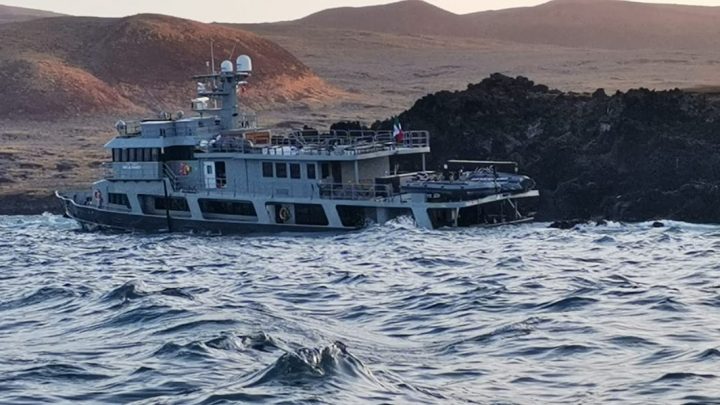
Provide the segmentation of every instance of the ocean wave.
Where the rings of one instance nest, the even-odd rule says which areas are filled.
[[[89,403],[526,403],[627,402],[632,403],[701,402],[718,397],[716,368],[720,335],[714,315],[719,303],[716,255],[720,250],[720,226],[694,225],[665,221],[665,228],[654,228],[651,223],[582,225],[571,231],[550,230],[545,223],[493,229],[422,230],[405,217],[356,232],[321,235],[258,235],[223,237],[182,234],[143,235],[76,232],[74,223],[56,216],[0,218],[0,403],[84,402]]]

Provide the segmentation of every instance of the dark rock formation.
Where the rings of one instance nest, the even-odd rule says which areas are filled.
[[[496,74],[478,84],[469,85],[466,91],[453,92],[443,91],[423,98],[399,117],[405,129],[429,129],[433,135],[430,168],[438,168],[447,159],[510,159],[520,162],[521,171],[535,178],[542,193],[540,219],[605,218],[612,220],[639,221],[663,218],[697,222],[720,222],[720,100],[711,95],[687,93],[679,90],[657,91],[638,89],[609,96],[601,89],[590,95],[551,90],[522,77],[514,78]],[[373,124],[374,128],[390,129],[390,120]]]

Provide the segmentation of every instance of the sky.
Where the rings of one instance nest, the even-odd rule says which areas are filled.
[[[348,6],[363,6],[388,3],[392,0],[213,0],[207,3],[190,0],[71,0],[64,1],[52,0],[0,0],[1,4],[45,10],[74,15],[117,17],[141,13],[160,13],[207,22],[215,21],[245,23],[281,21],[301,18],[312,13],[329,8]],[[429,0],[427,1],[454,13],[467,13],[486,10],[538,5],[548,0]],[[720,6],[720,0],[657,0],[646,2],[687,4],[711,6]]]

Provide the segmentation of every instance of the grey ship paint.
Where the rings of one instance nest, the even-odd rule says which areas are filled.
[[[540,195],[527,177],[497,172],[491,165],[504,162],[461,161],[463,169],[438,173],[425,171],[425,157],[430,151],[430,135],[425,131],[332,131],[325,133],[305,130],[279,134],[258,126],[255,116],[240,110],[237,93],[252,73],[252,60],[243,54],[235,62],[223,61],[220,72],[194,77],[197,84],[197,97],[192,100],[193,117],[164,114],[158,119],[127,123],[120,120],[116,125],[118,135],[105,146],[112,153],[112,162],[107,163],[105,177],[94,183],[91,190],[57,192],[68,216],[77,220],[86,229],[144,230],[153,232],[180,231],[205,231],[220,233],[350,230],[361,228],[371,221],[382,223],[400,216],[411,216],[418,226],[426,228],[469,226],[487,226],[531,221],[533,214],[524,207]],[[395,161],[399,157],[416,159],[421,172],[404,173]]]

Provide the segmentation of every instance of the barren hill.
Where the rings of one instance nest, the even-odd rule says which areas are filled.
[[[436,35],[456,37],[468,37],[508,41],[527,44],[540,44],[590,48],[615,49],[714,49],[720,46],[720,7],[710,7],[641,3],[617,0],[556,0],[534,7],[516,8],[459,15],[444,10],[420,0],[406,0],[392,4],[366,7],[329,9],[292,22],[276,23],[288,26],[313,26],[321,28],[346,29],[408,35]]]
[[[556,0],[538,6],[477,13],[461,16],[466,23],[475,26],[475,35],[524,43],[612,49],[660,48],[665,49],[712,49],[720,45],[720,7],[708,7],[641,3],[615,0]]]
[[[11,22],[18,22],[31,20],[41,18],[54,17],[61,16],[61,14],[40,10],[18,7],[0,5],[0,24]]]
[[[254,59],[256,69],[246,96],[256,106],[275,102],[320,100],[336,93],[289,52],[272,42],[242,30],[158,15],[139,15],[120,19],[63,17],[0,25],[0,81],[6,85],[0,103],[0,116],[23,114],[51,116],[128,112],[179,108],[185,106],[194,88],[190,75],[207,72],[206,61],[210,60],[210,44],[213,40],[217,61],[246,53]]]
[[[466,24],[458,24],[460,16],[420,0],[406,0],[395,3],[384,5],[361,7],[344,7],[325,10],[293,22],[298,24],[332,28],[354,29],[363,31],[384,32],[413,35],[473,35],[472,28]]]

